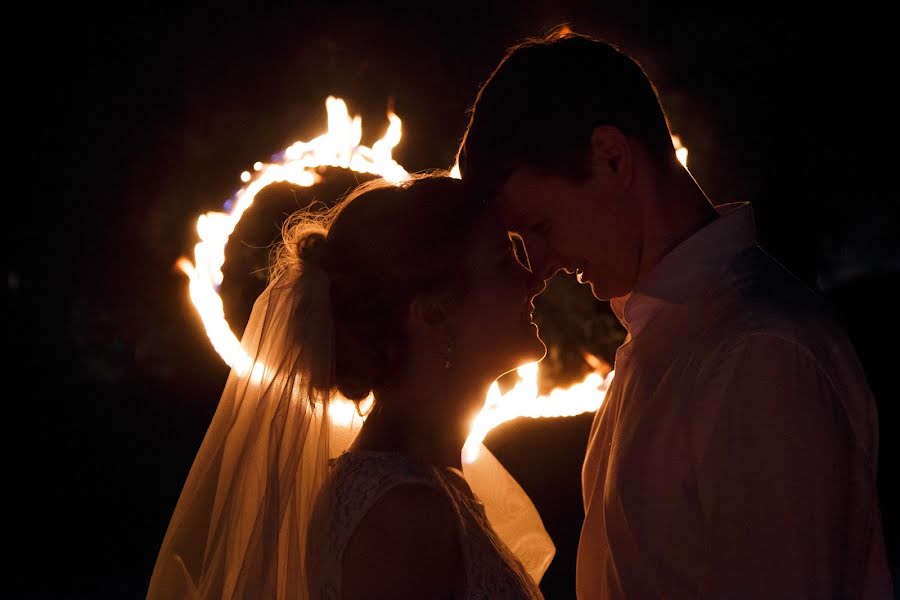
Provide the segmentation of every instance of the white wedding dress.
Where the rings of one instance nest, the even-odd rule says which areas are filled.
[[[319,600],[337,600],[341,598],[342,555],[357,526],[371,507],[387,492],[400,485],[423,485],[437,490],[449,500],[455,514],[465,580],[458,589],[463,590],[456,597],[462,600],[491,599],[530,600],[543,598],[533,578],[489,523],[484,504],[472,493],[462,473],[452,468],[440,468],[420,463],[402,454],[390,452],[352,451],[343,454],[332,461],[329,475],[311,519],[307,570],[312,598]]]

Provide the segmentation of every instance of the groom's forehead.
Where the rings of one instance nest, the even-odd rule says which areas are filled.
[[[531,217],[532,210],[531,206],[534,200],[535,188],[526,179],[510,177],[498,192],[495,201],[495,206],[503,221],[508,225],[521,225]]]
[[[495,213],[507,228],[520,223],[523,217],[521,208],[514,199],[514,194],[510,193],[504,186],[497,195],[494,204]]]
[[[523,177],[518,170],[510,175],[504,182],[497,192],[495,205],[504,212],[520,210],[518,206],[521,200],[520,196],[526,187],[524,184]]]
[[[505,198],[515,204],[519,204],[545,189],[552,179],[534,171],[526,167],[520,167],[512,172],[501,187],[499,191],[498,195]]]

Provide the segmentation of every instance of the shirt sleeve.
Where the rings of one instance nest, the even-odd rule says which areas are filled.
[[[867,557],[875,527],[880,527],[874,479],[861,454],[830,376],[804,345],[772,335],[754,333],[711,359],[698,381],[691,439],[698,496],[704,522],[708,570],[699,591],[703,598],[862,598]]]

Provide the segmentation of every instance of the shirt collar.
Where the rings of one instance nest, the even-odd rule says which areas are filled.
[[[709,281],[729,265],[734,257],[743,250],[756,244],[755,224],[752,209],[748,202],[720,205],[716,207],[719,217],[699,230],[668,253],[658,264],[639,280],[630,294],[610,300],[612,310],[629,332],[633,338],[658,310],[669,304],[678,304],[684,301],[690,293]]]

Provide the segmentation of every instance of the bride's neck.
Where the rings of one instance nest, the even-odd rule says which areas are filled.
[[[353,450],[386,451],[403,453],[421,462],[434,465],[461,468],[461,453],[467,437],[471,418],[486,396],[487,386],[482,390],[463,391],[431,388],[417,393],[404,389],[383,390],[376,395],[375,405],[352,446]]]

